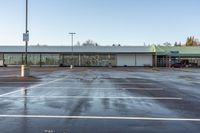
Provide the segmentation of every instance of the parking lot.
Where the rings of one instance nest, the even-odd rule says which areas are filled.
[[[33,77],[27,78],[19,78],[19,68],[0,68],[0,129],[5,133],[15,132],[16,133],[133,133],[137,132],[144,133],[189,133],[199,133],[200,129],[200,69],[173,69],[159,68],[155,69],[149,68],[75,68],[73,71],[68,68],[32,68],[31,73]]]

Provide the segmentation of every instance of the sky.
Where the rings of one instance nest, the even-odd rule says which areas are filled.
[[[70,45],[71,43],[69,32],[75,32],[74,42],[78,41],[82,43],[89,39],[93,40],[101,45],[110,45],[115,44],[128,45],[161,44],[167,42],[173,43],[176,42],[185,42],[188,36],[194,36],[200,39],[200,8],[199,10],[200,0],[29,0],[29,25],[30,39],[29,44],[32,45],[38,44],[45,45]],[[22,35],[25,31],[25,0],[0,0],[0,45],[25,45],[22,39]]]

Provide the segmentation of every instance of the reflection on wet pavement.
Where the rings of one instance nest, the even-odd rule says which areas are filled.
[[[198,84],[193,84],[189,82],[181,82],[188,79],[184,77],[185,73],[180,74],[175,72],[171,74],[163,72],[146,71],[125,71],[113,70],[111,71],[99,69],[85,69],[87,70],[75,71],[59,71],[49,74],[37,76],[39,80],[27,81],[13,81],[13,83],[9,83],[8,81],[0,81],[0,95],[19,90],[15,93],[9,94],[5,96],[0,96],[0,115],[6,114],[11,115],[27,115],[78,116],[90,116],[113,117],[142,117],[165,118],[200,118],[200,108],[199,104],[200,102],[199,93],[195,93],[199,88]],[[166,132],[174,131],[195,131],[199,129],[198,123],[197,125],[187,121],[175,122],[162,121],[162,123],[145,121],[115,120],[79,120],[67,119],[63,120],[55,119],[41,119],[41,121],[35,118],[15,118],[12,123],[12,118],[0,118],[0,128],[6,131],[14,131],[14,129],[18,132],[41,132],[46,127],[50,130],[54,127],[53,131],[59,132],[66,131],[70,132],[74,131],[79,132],[83,131],[90,132],[94,132],[96,127],[99,131],[106,132],[130,132],[137,131],[146,132],[149,130],[156,132],[160,131],[159,129],[155,129],[155,127],[162,128],[166,128]],[[197,79],[200,73],[190,74],[190,79]],[[7,123],[14,126],[16,128],[7,128]],[[188,127],[191,130],[183,130],[180,126]],[[36,129],[32,129],[33,125],[36,125],[41,128]],[[109,125],[110,130],[104,130],[99,127],[108,128]],[[117,129],[118,124],[121,124],[120,129]],[[149,126],[145,128],[143,125]],[[20,122],[16,124],[18,120]]]

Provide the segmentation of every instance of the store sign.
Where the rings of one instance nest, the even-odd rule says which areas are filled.
[[[170,51],[171,54],[179,54],[179,51]]]
[[[29,34],[28,33],[24,33],[23,36],[23,41],[29,41]]]

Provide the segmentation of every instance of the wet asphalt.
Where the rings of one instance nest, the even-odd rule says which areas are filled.
[[[10,72],[9,69],[0,70],[4,75],[0,79],[0,129],[2,133],[90,133],[179,133],[200,133],[200,70],[196,69],[188,69],[184,70],[176,69],[156,69],[156,70],[144,68],[115,68],[111,69],[105,68],[77,68],[73,70],[56,68],[45,72],[39,69],[34,69],[31,74],[35,77],[25,79],[17,78],[15,73]],[[5,71],[9,71],[13,76],[5,77]],[[148,119],[150,118],[156,118],[156,120]],[[168,120],[174,118],[177,120]],[[192,119],[191,121],[183,119]],[[18,69],[11,69],[14,71]]]

